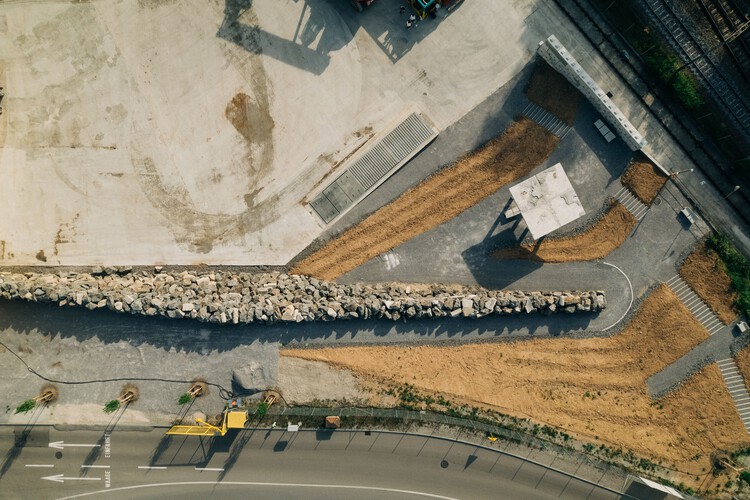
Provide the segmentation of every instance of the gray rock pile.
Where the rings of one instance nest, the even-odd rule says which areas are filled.
[[[58,272],[53,274],[23,273],[0,273],[0,298],[25,300],[91,309],[106,308],[117,312],[173,318],[190,318],[206,322],[235,324],[316,321],[351,319],[385,318],[393,320],[419,318],[463,317],[477,318],[489,315],[506,315],[536,313],[550,314],[555,313],[597,312],[607,307],[603,291],[526,292],[490,290],[481,288],[451,285],[358,284],[350,285],[324,281],[310,277],[277,273],[237,273],[221,271],[191,272],[165,272],[158,266],[151,272],[143,271],[135,272],[129,267],[94,268],[91,273]]]

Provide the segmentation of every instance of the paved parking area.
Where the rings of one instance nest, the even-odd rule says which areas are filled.
[[[0,116],[0,194],[6,211],[0,222],[0,265],[189,264],[283,265],[324,231],[324,225],[305,205],[346,163],[359,148],[393,126],[406,109],[419,109],[442,131],[515,76],[531,58],[536,44],[555,22],[555,8],[548,0],[469,1],[442,19],[425,21],[408,31],[396,3],[382,0],[361,15],[339,0],[263,0],[76,2],[3,2],[0,6],[0,85],[5,86],[4,114]]]

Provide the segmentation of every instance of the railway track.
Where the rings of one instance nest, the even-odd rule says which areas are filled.
[[[750,84],[750,48],[744,36],[740,32],[748,24],[748,19],[736,3],[730,0],[699,0],[699,3],[710,22],[715,32],[719,37],[723,45],[737,66],[739,73],[746,82]]]
[[[728,79],[706,53],[687,29],[681,19],[675,13],[665,0],[638,0],[646,14],[663,33],[670,44],[677,52],[683,61],[690,62],[689,69],[702,84],[705,89],[720,107],[727,118],[731,120],[746,137],[750,138],[750,110],[746,97],[742,96],[730,83]]]

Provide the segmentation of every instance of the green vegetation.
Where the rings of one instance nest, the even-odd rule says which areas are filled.
[[[735,306],[746,316],[750,316],[750,264],[743,254],[740,253],[726,236],[721,234],[715,234],[710,237],[707,242],[707,246],[717,252],[718,255],[725,266],[727,273],[731,279],[733,287],[738,292],[738,298],[735,302]]]
[[[36,406],[36,401],[33,399],[29,399],[20,404],[15,410],[15,414],[21,413],[25,413],[35,408]]]
[[[634,2],[617,2],[610,0],[592,0],[592,2],[635,52],[634,56],[640,59],[650,71],[654,80],[661,83],[685,109],[699,125],[701,129],[729,159],[733,168],[750,172],[750,145],[727,122],[721,114],[716,112],[716,105],[704,99],[704,92],[690,70],[692,63],[681,59],[659,33],[657,28],[646,18]]]
[[[744,472],[741,472],[739,477],[741,481],[744,481],[745,483],[750,484],[750,472],[746,471],[742,471]]]
[[[256,416],[257,415],[259,419],[264,417],[266,414],[269,408],[269,404],[265,402],[263,402],[258,405],[256,412]]]
[[[184,393],[179,397],[178,402],[179,405],[184,405],[192,401],[193,397],[189,394],[188,393]]]
[[[109,401],[103,408],[104,413],[112,413],[116,411],[120,408],[120,403],[117,399]]]

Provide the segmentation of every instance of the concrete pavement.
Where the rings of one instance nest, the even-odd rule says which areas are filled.
[[[52,2],[2,2],[0,17],[7,29],[0,41],[5,95],[0,123],[0,193],[9,216],[0,219],[0,266],[180,264],[284,265],[325,229],[304,205],[326,177],[341,170],[350,156],[375,136],[388,130],[406,109],[420,108],[442,131],[517,74],[531,58],[539,33],[548,29],[526,21],[538,2],[475,0],[446,16],[408,31],[394,6],[379,1],[361,15],[343,1],[314,0],[189,2]]]
[[[404,435],[385,432],[315,431],[290,432],[264,429],[239,431],[221,438],[165,437],[162,429],[139,431],[116,430],[109,432],[62,430],[46,427],[35,428],[27,435],[24,447],[12,447],[20,432],[0,427],[0,442],[6,452],[1,456],[3,476],[0,480],[4,492],[39,498],[73,498],[81,494],[105,494],[119,498],[147,498],[239,493],[243,495],[263,493],[300,498],[350,498],[354,495],[370,498],[496,498],[501,490],[503,498],[622,498],[616,493],[492,448],[423,435]],[[558,467],[571,468],[579,474],[590,474],[593,480],[618,489],[625,486],[625,475],[596,469],[589,465],[558,462]],[[50,448],[48,444],[56,442],[60,448]]]

